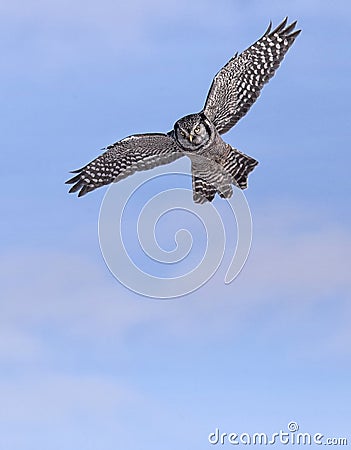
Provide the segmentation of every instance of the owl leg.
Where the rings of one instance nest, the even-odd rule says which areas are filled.
[[[204,203],[208,201],[211,202],[216,194],[216,188],[209,182],[193,173],[192,177],[193,199],[195,203]]]
[[[250,157],[228,145],[227,150],[218,163],[212,159],[198,155],[191,155],[192,165],[192,175],[193,197],[195,203],[203,203],[207,201],[212,201],[217,192],[223,198],[229,198],[233,195],[232,184],[236,185],[241,189],[247,188],[247,179],[249,174],[255,167],[259,163],[255,159]]]
[[[223,170],[223,167],[214,161],[208,158],[200,156],[192,156],[192,177],[193,197],[194,203],[204,203],[207,201],[211,202],[214,198],[217,192],[222,198],[228,198],[232,196],[231,176]]]

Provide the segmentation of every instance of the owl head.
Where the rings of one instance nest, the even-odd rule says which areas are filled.
[[[211,124],[208,120],[203,114],[191,114],[180,119],[175,123],[174,128],[174,134],[175,138],[180,146],[185,150],[190,151],[194,151],[199,149],[210,143],[212,133],[213,135]]]

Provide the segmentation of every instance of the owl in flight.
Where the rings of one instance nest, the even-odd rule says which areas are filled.
[[[295,31],[296,21],[288,26],[286,17],[283,22],[272,31],[271,23],[262,37],[239,55],[235,54],[213,79],[204,107],[201,112],[185,116],[176,122],[172,131],[165,134],[159,133],[136,134],[125,138],[107,147],[104,153],[79,170],[73,171],[76,175],[65,183],[73,185],[69,192],[78,192],[79,197],[101,186],[116,182],[138,171],[145,170],[169,163],[183,156],[188,156],[191,161],[193,200],[198,203],[211,202],[217,192],[222,198],[229,198],[232,194],[232,183],[242,189],[247,188],[247,177],[259,162],[222,141],[221,135],[228,131],[242,118],[257,99],[263,86],[272,78],[284,57],[301,30]]]

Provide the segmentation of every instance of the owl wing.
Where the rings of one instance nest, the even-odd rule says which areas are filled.
[[[264,85],[272,78],[288,50],[301,30],[293,31],[296,25],[296,21],[286,27],[287,17],[278,27],[271,31],[271,23],[263,36],[241,54],[237,54],[218,72],[214,78],[207,97],[203,111],[208,118],[213,122],[220,134],[225,133],[243,117],[259,96]]]
[[[101,155],[82,168],[72,172],[78,174],[66,182],[66,184],[73,184],[69,192],[73,193],[79,191],[78,197],[82,196],[91,191],[101,186],[116,182],[138,171],[151,169],[157,166],[169,163],[183,156],[184,155],[171,136],[159,133],[132,135],[107,147],[105,152]]]

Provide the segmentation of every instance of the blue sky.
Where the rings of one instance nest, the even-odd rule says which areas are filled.
[[[298,421],[301,431],[349,438],[350,408],[350,262],[351,239],[350,188],[350,73],[349,46],[351,9],[348,2],[304,1],[186,1],[56,1],[4,2],[0,7],[1,62],[2,196],[1,232],[3,237],[1,266],[2,286],[0,325],[0,448],[6,450],[147,449],[212,448],[206,437],[217,427],[228,432],[274,432],[285,428],[290,420]],[[264,32],[270,19],[276,24],[286,15],[299,21],[302,32],[277,73],[247,116],[224,137],[226,141],[260,161],[246,194],[251,209],[254,229],[252,251],[243,272],[231,285],[224,285],[225,264],[203,288],[179,299],[163,301],[138,296],[121,286],[110,274],[103,261],[98,242],[97,221],[104,188],[80,199],[67,195],[67,173],[97,156],[102,147],[135,132],[168,131],[180,116],[200,110],[215,72],[237,51],[242,51]],[[173,163],[174,170],[189,170],[187,161]],[[160,240],[168,238],[163,229]]]

